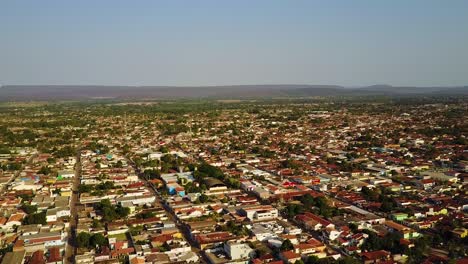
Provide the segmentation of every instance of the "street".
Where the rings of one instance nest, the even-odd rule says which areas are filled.
[[[76,254],[76,229],[78,220],[78,216],[76,208],[76,205],[78,202],[79,195],[78,188],[80,184],[81,174],[81,151],[79,150],[77,154],[77,161],[75,165],[75,175],[73,179],[72,195],[70,199],[70,214],[71,212],[70,221],[70,225],[68,231],[67,242],[65,250],[64,260],[65,264],[74,263],[74,259]]]

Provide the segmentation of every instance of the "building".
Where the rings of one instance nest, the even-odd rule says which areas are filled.
[[[254,221],[261,221],[274,219],[278,217],[278,210],[272,206],[270,205],[253,205],[255,206],[245,207],[240,209],[240,211],[241,215],[246,216],[249,220]]]
[[[224,249],[225,251],[231,259],[232,260],[246,259],[252,257],[254,252],[255,252],[248,244],[231,241],[228,241],[224,243]]]

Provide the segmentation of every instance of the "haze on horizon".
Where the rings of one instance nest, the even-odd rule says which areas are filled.
[[[403,0],[387,1],[360,0],[354,1],[246,1],[110,1],[46,1],[0,1],[0,84],[137,85],[160,85],[183,86],[261,84],[331,84],[347,86],[362,86],[378,84],[389,84],[399,86],[462,86],[468,84],[468,1]]]

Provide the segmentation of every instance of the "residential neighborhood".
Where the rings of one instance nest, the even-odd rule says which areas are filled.
[[[30,107],[6,107],[0,114],[0,189],[1,264],[32,263],[199,263],[225,264],[330,263],[466,263],[468,251],[468,197],[467,104],[434,101],[427,102],[375,103],[314,101],[268,102],[168,102],[46,105]]]

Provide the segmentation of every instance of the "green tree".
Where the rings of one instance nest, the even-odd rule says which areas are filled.
[[[294,217],[295,216],[304,212],[304,206],[297,204],[288,204],[284,210],[284,213],[290,218]]]
[[[42,174],[47,175],[51,173],[51,171],[50,167],[46,166],[42,166],[40,170],[39,169],[38,174]]]
[[[102,234],[96,233],[91,236],[89,240],[89,245],[92,247],[101,247],[105,245],[107,245],[107,240]]]
[[[285,239],[280,247],[280,251],[284,251],[293,250],[294,248],[294,247],[292,243],[289,239]]]
[[[141,219],[145,219],[154,217],[156,215],[152,212],[148,211],[146,212],[142,212],[136,215],[136,218]]]
[[[22,210],[27,214],[32,214],[37,212],[37,206],[35,205],[23,204],[21,207]]]
[[[117,168],[122,168],[123,167],[123,163],[120,159],[119,162],[118,160],[115,166]]]
[[[90,240],[91,236],[89,233],[84,232],[80,232],[77,237],[77,243],[78,247],[83,248],[89,248],[90,244]]]
[[[79,192],[82,193],[88,193],[92,191],[93,190],[94,190],[93,186],[90,185],[80,184],[78,188]]]
[[[33,213],[26,216],[23,220],[23,222],[25,225],[38,224],[46,225],[47,224],[46,217],[46,213],[44,210],[43,212],[37,213]]]
[[[312,256],[308,256],[306,260],[305,264],[318,264],[319,262],[319,258],[317,256],[313,255]]]
[[[101,222],[99,220],[95,219],[94,218],[91,226],[93,228],[101,228],[103,226]]]
[[[205,203],[209,201],[209,197],[207,195],[203,194],[201,194],[199,198],[198,198],[200,202],[201,203]]]

